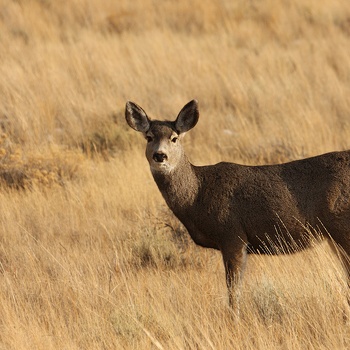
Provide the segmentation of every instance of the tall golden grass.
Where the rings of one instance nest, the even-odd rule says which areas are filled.
[[[197,248],[165,206],[149,172],[142,138],[125,125],[123,111],[126,99],[134,100],[153,116],[174,118],[182,106],[193,97],[199,99],[201,115],[198,126],[185,137],[185,149],[194,164],[210,164],[222,160],[251,164],[276,163],[350,147],[350,4],[347,0],[245,1],[115,1],[79,0],[67,1],[23,0],[12,1],[0,0],[0,298],[0,349],[328,349],[346,349],[350,347],[350,329],[343,321],[342,313],[346,290],[342,269],[328,247],[322,244],[308,251],[281,257],[250,256],[243,286],[241,319],[235,322],[228,311],[223,268],[219,252]]]

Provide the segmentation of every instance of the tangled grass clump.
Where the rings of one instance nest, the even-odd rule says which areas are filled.
[[[74,179],[82,159],[82,156],[76,151],[52,149],[41,152],[24,152],[20,145],[12,143],[9,136],[4,133],[0,135],[0,188],[23,189],[30,189],[36,186],[41,186],[50,187],[56,185],[64,185],[66,181]]]

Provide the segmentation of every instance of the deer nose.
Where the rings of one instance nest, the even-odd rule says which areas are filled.
[[[153,155],[153,160],[157,162],[161,163],[168,158],[166,154],[162,152],[155,152]]]

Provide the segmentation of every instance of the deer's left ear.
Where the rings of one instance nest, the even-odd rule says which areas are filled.
[[[125,113],[125,117],[127,122],[130,127],[137,131],[145,133],[149,130],[150,126],[150,120],[147,115],[145,111],[139,106],[135,103],[128,101],[126,104]]]
[[[179,134],[184,133],[190,130],[191,129],[197,124],[199,117],[198,103],[197,100],[192,100],[183,107],[178,115],[176,120],[175,123],[176,130],[177,130]]]

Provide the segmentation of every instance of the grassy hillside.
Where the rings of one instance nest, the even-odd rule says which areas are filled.
[[[183,228],[167,209],[152,179],[144,154],[145,140],[127,126],[124,119],[124,104],[129,99],[141,105],[150,115],[162,119],[174,118],[185,103],[194,98],[199,100],[201,116],[197,126],[184,140],[186,150],[193,164],[212,164],[221,160],[250,164],[272,164],[350,147],[350,4],[347,0],[245,1],[172,1],[22,0],[0,1],[0,349],[331,349],[350,348],[350,327],[343,322],[342,311],[346,290],[342,270],[327,245],[322,244],[308,251],[281,257],[249,257],[243,288],[241,320],[235,323],[228,309],[223,267],[220,253],[195,247]]]

